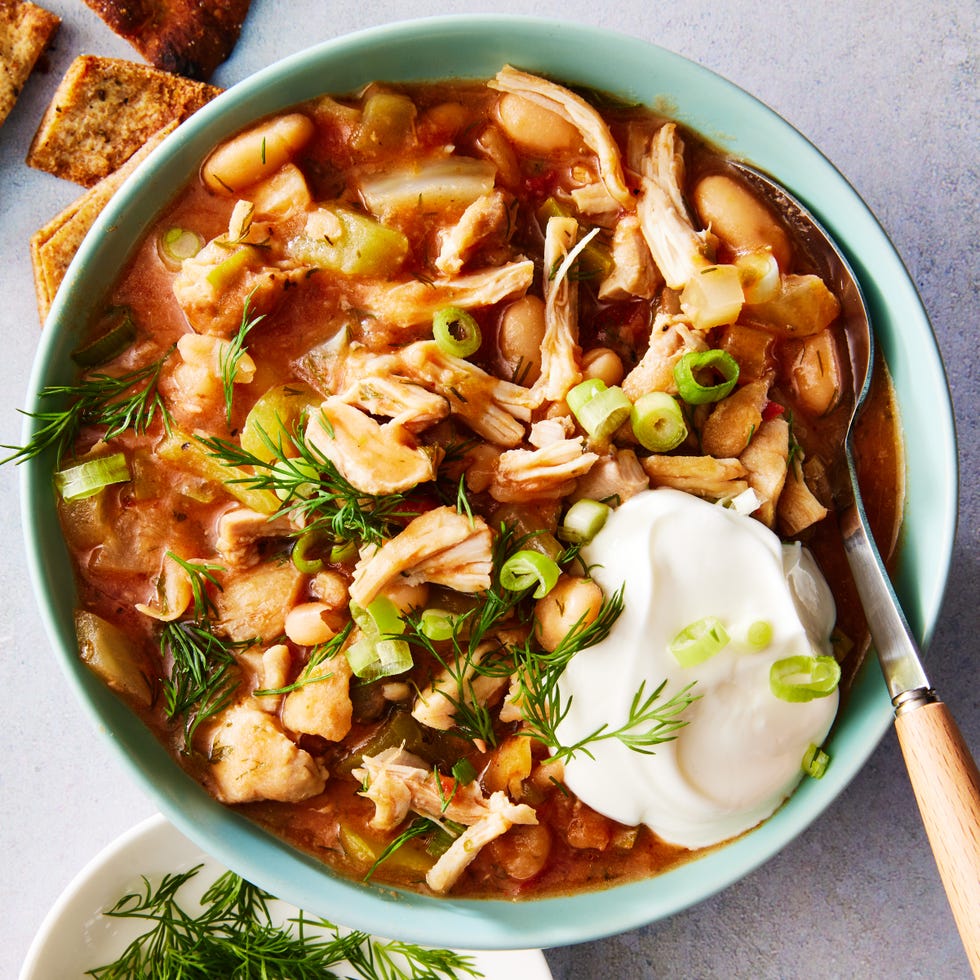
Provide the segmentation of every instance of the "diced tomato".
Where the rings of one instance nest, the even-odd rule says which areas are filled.
[[[763,421],[769,421],[782,415],[785,411],[785,407],[777,402],[769,401],[763,410],[762,415]]]

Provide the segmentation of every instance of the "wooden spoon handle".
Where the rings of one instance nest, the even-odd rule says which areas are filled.
[[[896,715],[896,731],[923,821],[949,902],[974,975],[980,979],[980,773],[956,724],[944,703],[935,702]]]

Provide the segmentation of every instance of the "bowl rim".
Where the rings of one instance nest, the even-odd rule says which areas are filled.
[[[924,490],[933,495],[924,533],[909,528],[895,584],[914,632],[925,647],[935,627],[951,561],[957,506],[957,463],[952,406],[937,343],[924,308],[893,244],[856,191],[821,152],[780,115],[733,83],[701,65],[640,38],[579,23],[496,14],[444,16],[394,22],[333,38],[280,60],[236,84],[192,116],[141,165],[110,202],[83,243],[52,306],[28,385],[29,412],[41,411],[40,389],[64,379],[72,320],[83,321],[103,295],[88,280],[87,269],[126,254],[121,239],[132,245],[193,173],[186,166],[216,142],[267,112],[272,92],[282,108],[305,101],[315,70],[318,78],[340,70],[356,76],[355,64],[404,63],[410,73],[417,51],[448,43],[480,51],[475,72],[452,71],[455,76],[486,77],[491,57],[500,65],[516,50],[520,65],[586,84],[611,73],[593,53],[608,45],[637,73],[640,65],[723,101],[752,122],[753,162],[773,173],[815,213],[842,246],[857,273],[876,324],[892,325],[879,340],[889,363],[916,364],[933,418],[929,445],[915,448],[932,462]],[[830,743],[846,743],[821,782],[808,780],[763,827],[663,875],[601,891],[516,903],[504,900],[435,899],[337,878],[315,860],[283,844],[240,814],[215,802],[171,760],[147,729],[133,730],[134,715],[82,666],[59,597],[74,589],[50,489],[51,458],[46,455],[22,466],[21,503],[29,571],[45,629],[67,679],[97,727],[105,730],[118,759],[166,816],[188,837],[229,867],[294,905],[341,919],[346,925],[433,945],[465,944],[466,948],[530,948],[572,944],[628,930],[684,910],[742,878],[791,843],[836,799],[874,750],[892,721],[890,701],[874,665],[862,670]],[[708,136],[729,140],[721,127],[698,124],[704,100],[699,93],[682,102],[675,117]],[[567,51],[589,52],[573,74],[561,70]],[[638,87],[606,83],[601,86],[629,96]],[[425,77],[401,71],[386,77],[396,80]],[[25,444],[37,426],[30,416],[25,423]],[[918,575],[920,553],[927,554],[926,575]],[[178,183],[168,183],[167,175],[185,169]],[[908,407],[903,389],[900,404],[904,420]],[[319,91],[338,91],[324,80]],[[905,328],[893,329],[900,312]],[[730,137],[739,148],[747,136]],[[281,102],[287,90],[298,97]]]

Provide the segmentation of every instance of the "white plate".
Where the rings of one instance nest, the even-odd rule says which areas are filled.
[[[145,930],[145,923],[100,915],[126,893],[143,891],[142,875],[155,884],[166,874],[185,871],[201,863],[203,867],[195,880],[203,886],[210,883],[225,869],[182,835],[159,814],[143,822],[103,850],[75,877],[45,918],[22,967],[19,980],[85,980],[85,971],[115,961],[130,941]],[[516,951],[466,951],[487,980],[553,980],[543,955],[539,950]],[[299,911],[284,903],[277,903],[276,910],[285,920]]]

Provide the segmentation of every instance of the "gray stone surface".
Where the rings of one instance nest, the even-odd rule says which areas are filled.
[[[977,4],[969,0],[856,4],[846,0],[809,4],[689,0],[684,4],[630,0],[604,6],[589,0],[543,1],[532,10],[516,0],[497,0],[495,11],[555,16],[622,31],[662,45],[714,69],[772,106],[823,150],[870,204],[902,255],[935,326],[952,387],[960,442],[961,514],[949,591],[928,660],[930,671],[976,753],[980,747],[977,672],[978,592],[977,398],[978,331],[977,219],[978,205]],[[793,846],[723,893],[671,919],[603,941],[547,952],[556,980],[678,978],[968,977],[967,967],[924,836],[894,737],[890,732],[846,793]],[[0,840],[3,844],[5,912],[0,929],[0,976],[15,976],[36,927],[65,884],[97,850],[154,810],[111,757],[100,735],[70,695],[50,652],[26,578],[19,514],[17,473],[9,466],[0,471],[0,596],[0,666],[4,707],[0,735]],[[77,195],[77,188],[28,169],[22,162],[38,119],[66,66],[81,51],[134,57],[83,4],[66,0],[40,0],[65,19],[45,73],[35,73],[0,134],[0,208],[4,243],[0,277],[4,354],[0,361],[0,442],[16,444],[38,328],[27,245],[29,234]],[[226,85],[317,40],[384,22],[434,14],[489,11],[489,4],[392,0],[360,5],[325,4],[315,0],[255,0],[241,42],[215,79]]]

